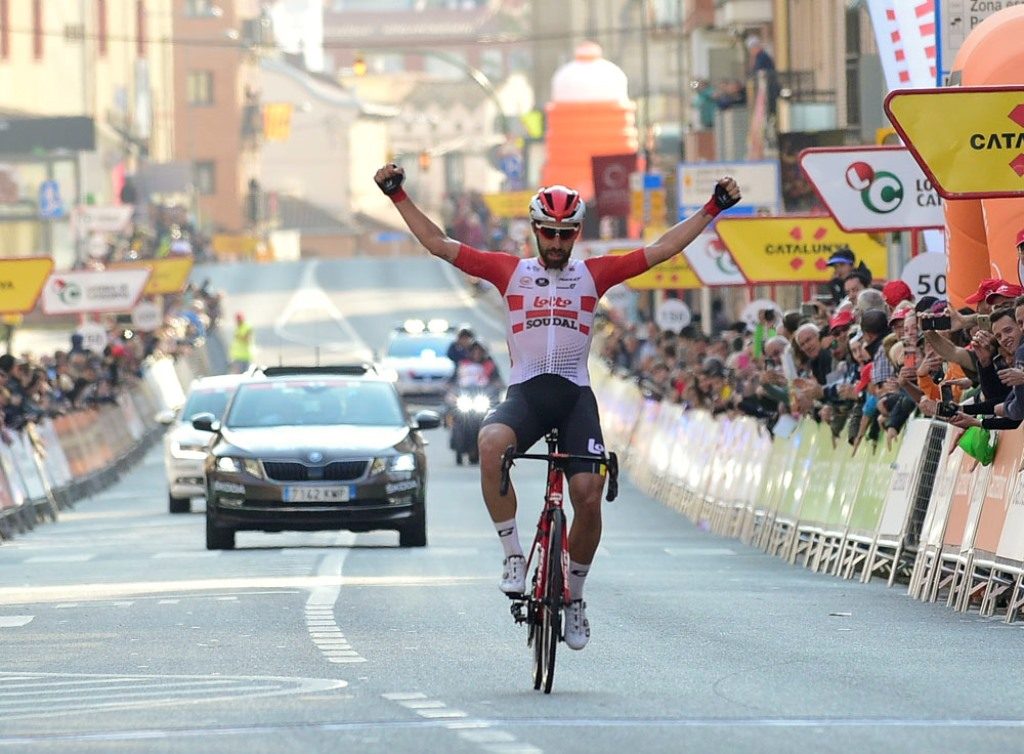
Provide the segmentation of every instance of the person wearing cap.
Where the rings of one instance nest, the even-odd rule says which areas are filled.
[[[993,311],[1002,307],[1012,305],[1014,300],[1019,296],[1024,294],[1024,287],[1003,281],[1004,282],[997,287],[986,294],[984,299],[989,311]]]
[[[894,309],[904,302],[914,303],[914,298],[910,288],[903,280],[891,280],[884,285],[882,289],[882,294],[887,304],[890,308]]]
[[[895,307],[889,317],[889,325],[891,332],[895,334],[899,340],[903,338],[904,325],[908,318],[913,318],[914,311],[913,306],[908,303]]]
[[[975,307],[978,313],[986,314],[990,312],[992,307],[986,300],[989,293],[994,291],[1001,286],[1008,284],[1008,281],[996,278],[984,279],[980,282],[976,291],[965,298],[965,303]]]
[[[869,287],[874,277],[871,272],[863,262],[857,264],[855,254],[849,247],[844,245],[837,248],[833,251],[826,264],[832,268],[833,276],[828,283],[829,288],[834,304],[838,304],[846,293],[844,286],[845,282],[851,273],[857,272],[859,280],[863,282],[864,287]]]

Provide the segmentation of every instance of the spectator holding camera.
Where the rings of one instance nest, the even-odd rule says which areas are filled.
[[[1015,318],[1013,308],[1004,307],[991,312],[991,332],[980,328],[972,337],[972,351],[977,367],[977,373],[981,388],[982,401],[961,407],[961,411],[949,420],[957,427],[979,426],[989,429],[1015,429],[1024,417],[1024,411],[1017,417],[1006,415],[1004,402],[1010,397],[1012,385],[1024,372],[1017,368],[1014,360],[1020,348],[1022,331]]]

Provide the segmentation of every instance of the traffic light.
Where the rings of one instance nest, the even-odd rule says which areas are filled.
[[[429,169],[431,164],[432,158],[428,150],[423,150],[419,153],[418,160],[419,169],[423,172],[427,172]]]
[[[357,76],[364,76],[367,72],[367,64],[365,58],[362,53],[356,53],[352,66],[353,74]]]

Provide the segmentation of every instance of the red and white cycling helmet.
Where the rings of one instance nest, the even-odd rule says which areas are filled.
[[[586,207],[578,192],[561,185],[555,185],[548,187],[542,187],[531,199],[529,207],[530,218],[536,223],[581,224],[584,218]]]

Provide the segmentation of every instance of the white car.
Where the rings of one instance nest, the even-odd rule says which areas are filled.
[[[191,498],[205,495],[204,463],[207,445],[211,437],[209,433],[193,429],[191,422],[196,414],[208,413],[220,417],[237,386],[247,379],[249,375],[231,374],[205,377],[194,380],[189,389],[184,406],[180,410],[163,412],[157,417],[160,422],[171,427],[164,437],[165,468],[169,492],[168,503],[170,513],[187,513],[191,511]]]
[[[393,379],[400,395],[406,398],[425,398],[442,399],[448,390],[455,366],[446,353],[455,338],[454,330],[444,320],[433,320],[427,324],[417,320],[410,320],[390,334],[380,360],[381,372]]]

